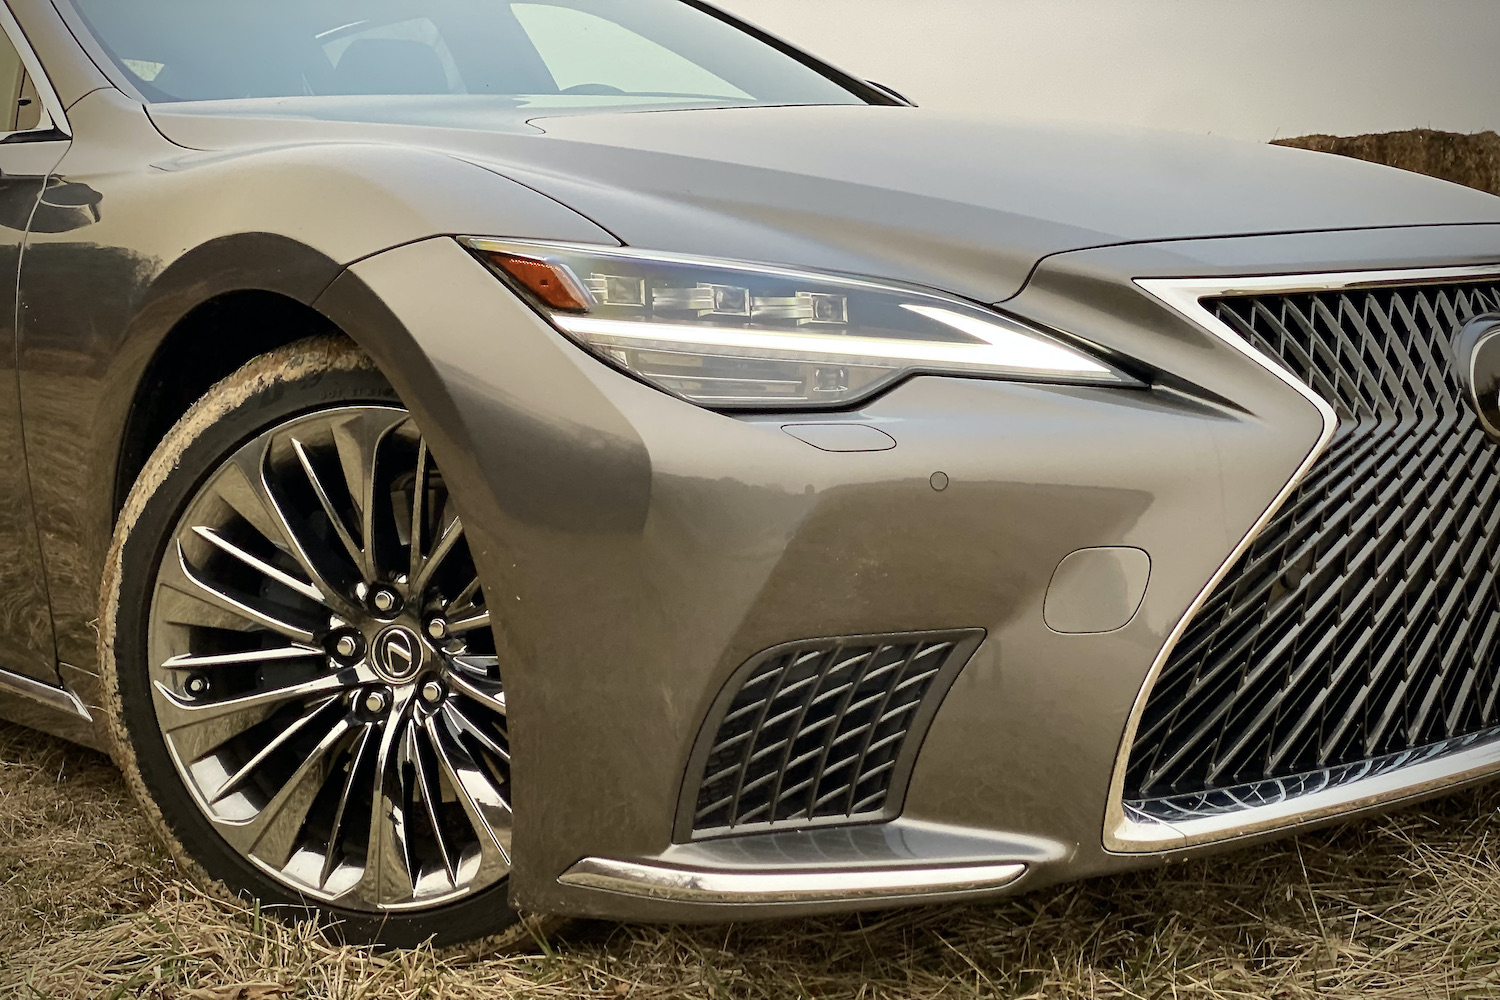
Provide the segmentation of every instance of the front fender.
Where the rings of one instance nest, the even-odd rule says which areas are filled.
[[[18,351],[28,455],[50,585],[60,660],[87,670],[95,663],[97,584],[113,527],[116,478],[125,426],[153,360],[175,326],[201,304],[229,291],[271,291],[310,305],[350,263],[390,248],[447,233],[486,232],[513,237],[615,243],[608,233],[551,198],[445,154],[408,147],[313,143],[202,154],[172,144],[153,128],[144,109],[113,90],[99,90],[69,109],[76,137],[54,176],[87,211],[71,212],[63,224],[32,232],[22,265]]]

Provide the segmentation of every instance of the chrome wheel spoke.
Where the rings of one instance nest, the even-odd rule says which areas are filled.
[[[283,527],[273,515],[273,508],[265,492],[260,471],[260,451],[253,454],[239,454],[229,461],[211,482],[211,489],[242,518],[266,538],[289,543],[290,538],[281,538]]]
[[[313,724],[324,708],[331,704],[334,699],[330,698],[316,704],[296,721],[278,734],[225,781],[210,799],[210,805],[216,804],[238,790],[251,775],[274,754],[290,743]]]
[[[482,727],[473,722],[458,706],[451,702],[443,706],[442,713],[446,721],[455,731],[472,738],[495,757],[508,765],[510,761],[509,752]]]
[[[487,774],[462,747],[454,743],[446,747],[435,717],[430,717],[426,724],[439,763],[455,790],[472,827],[480,839],[482,866],[503,866],[508,870],[510,863],[509,833],[512,815],[510,805],[494,786]]]
[[[251,554],[226,539],[215,530],[202,526],[194,526],[192,530],[198,536],[257,572],[314,601],[326,605],[327,597],[323,591],[309,583],[298,579]]]
[[[457,613],[466,611],[476,607],[475,601],[479,594],[480,588],[480,581],[477,576],[472,579],[452,602],[449,606],[450,613]]]
[[[379,729],[368,725],[362,734],[349,762],[346,775],[331,824],[318,881],[318,888],[326,886],[337,864],[342,858],[342,838],[352,796],[361,772],[379,737]]]
[[[269,567],[273,572],[271,576],[297,593],[346,616],[357,610],[356,605],[346,599],[328,575],[284,512],[265,480],[264,471],[267,449],[262,447],[243,451],[236,455],[211,482],[210,489],[227,504],[254,530],[297,564],[306,580],[299,580],[277,567]],[[218,545],[221,539],[204,535],[205,531],[218,535],[213,529],[194,525],[194,534]]]
[[[487,608],[463,526],[423,439],[405,412],[392,406],[352,406],[293,419],[249,442],[212,474],[184,512],[157,577],[150,623],[151,673],[158,724],[196,801],[234,849],[297,893],[375,912],[449,900],[492,885],[510,872],[509,748],[505,701]]]
[[[201,670],[225,666],[248,667],[273,661],[294,660],[326,657],[326,652],[320,648],[303,645],[294,645],[280,648],[258,650],[236,653],[202,655],[184,654],[171,657],[163,663],[163,668],[171,670]]]
[[[340,720],[319,743],[277,793],[251,822],[236,825],[220,824],[219,829],[229,843],[245,853],[252,853],[277,868],[283,866],[290,855],[315,797],[327,782],[336,749],[347,737],[351,727],[350,719]]]
[[[181,757],[188,763],[196,760],[265,719],[282,706],[290,702],[311,700],[342,691],[346,686],[345,680],[336,675],[328,675],[318,679],[218,701],[199,703],[176,694],[160,680],[156,682],[156,714],[163,731],[171,737]]]
[[[263,447],[254,451],[242,453],[225,468],[234,470],[234,475],[225,477],[235,484],[235,494],[243,499],[230,501],[243,516],[266,537],[294,559],[307,577],[320,602],[340,615],[349,616],[358,613],[358,605],[344,595],[317,558],[266,482],[265,471],[268,449]],[[221,485],[220,494],[225,495],[225,488]],[[253,510],[257,513],[253,518],[248,511]]]
[[[408,576],[413,580],[412,589],[413,593],[421,593],[426,585],[418,582],[425,559],[423,555],[424,524],[427,513],[427,494],[430,480],[428,472],[429,458],[426,441],[419,440],[412,494],[411,515],[408,529],[410,553]]]
[[[320,504],[326,518],[355,566],[363,569],[364,555],[361,545],[355,541],[349,532],[342,515],[335,507],[320,477],[314,468],[303,444],[297,438],[292,438],[291,443],[313,491]]]
[[[448,680],[455,690],[476,701],[500,715],[506,715],[507,710],[504,692],[495,685],[493,690],[488,690],[489,685],[483,686],[455,671]]]
[[[405,756],[414,770],[416,790],[420,796],[443,867],[451,884],[457,885],[458,879],[455,860],[443,834],[443,825],[440,813],[442,802],[441,788],[436,771],[430,768],[422,752],[420,731],[416,725],[408,726]]]
[[[166,585],[171,586],[188,596],[213,606],[253,626],[269,629],[297,642],[308,643],[315,639],[314,627],[300,620],[301,616],[289,608],[276,608],[276,613],[222,590],[198,576],[189,566],[182,545],[177,543],[174,559],[170,555],[163,568]]]
[[[467,653],[453,655],[452,659],[455,666],[465,673],[475,677],[492,678],[498,670],[499,662],[498,657],[491,655],[479,655]]]
[[[488,611],[483,611],[476,614],[448,622],[448,628],[449,634],[458,635],[478,629],[486,629],[490,627],[490,616]]]
[[[360,566],[368,579],[376,575],[375,531],[377,450],[384,437],[401,422],[378,418],[367,412],[361,412],[352,418],[333,424],[332,435],[339,463],[343,471],[348,492],[353,502],[358,525],[361,561]]]
[[[327,675],[314,680],[220,701],[200,704],[180,697],[159,681],[156,685],[165,702],[158,702],[157,712],[165,730],[171,733],[182,727],[221,721],[251,712],[275,707],[288,701],[299,699],[304,700],[341,690],[347,686],[347,681],[339,675]]]
[[[377,905],[405,901],[413,895],[415,880],[411,871],[404,797],[398,768],[391,765],[398,760],[398,741],[404,726],[387,724],[383,732],[375,767],[370,826],[364,874],[356,890],[361,897]]]
[[[412,588],[416,592],[424,591],[431,580],[432,575],[442,564],[445,558],[463,537],[463,526],[457,519],[449,521],[431,553],[422,563],[419,570],[413,574]]]

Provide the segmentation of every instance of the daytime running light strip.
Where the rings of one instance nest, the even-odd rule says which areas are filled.
[[[696,324],[615,320],[556,313],[552,319],[567,332],[586,338],[607,338],[647,349],[653,344],[767,352],[783,357],[793,353],[851,359],[851,363],[895,361],[1063,373],[1093,377],[1110,377],[1110,370],[1086,357],[1061,346],[976,318],[934,307],[902,305],[906,309],[980,339],[981,343],[967,344],[931,343],[902,339],[761,332]]]

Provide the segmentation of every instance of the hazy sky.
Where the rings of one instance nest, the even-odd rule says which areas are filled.
[[[1259,140],[1317,132],[1347,134],[1424,127],[1466,132],[1500,128],[1500,0],[720,0],[722,5],[858,74],[895,87],[923,106],[963,112],[1097,120],[1221,134]]]

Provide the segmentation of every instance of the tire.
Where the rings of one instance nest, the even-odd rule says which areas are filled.
[[[528,941],[551,926],[509,909],[509,769],[504,696],[481,588],[455,510],[415,423],[373,363],[347,341],[318,337],[254,360],[199,400],[154,451],[123,508],[108,557],[101,593],[100,660],[114,754],[147,818],[191,878],[222,895],[259,900],[264,910],[293,920],[316,914],[345,941],[407,947],[429,940],[440,945],[497,935],[493,947]]]

